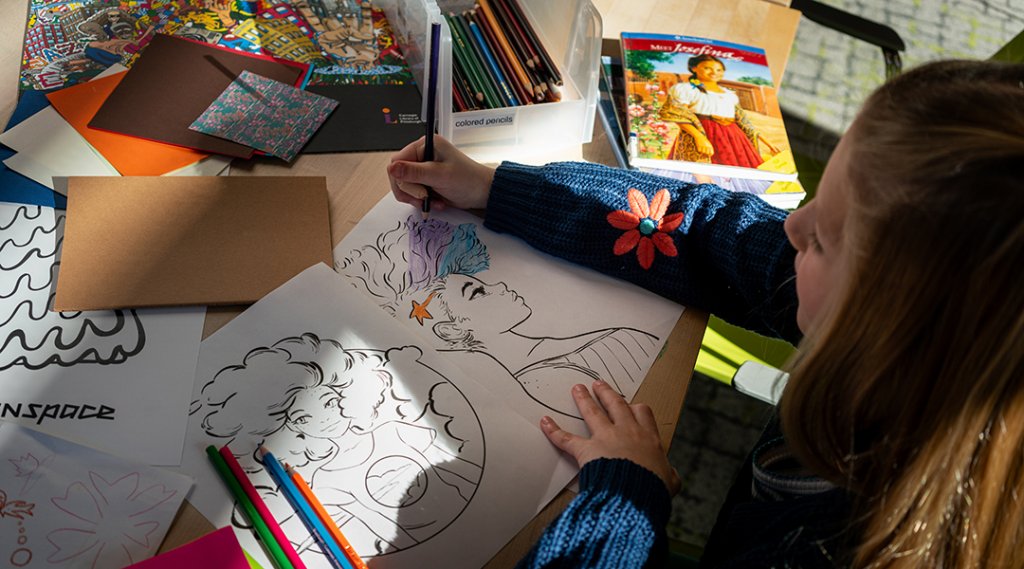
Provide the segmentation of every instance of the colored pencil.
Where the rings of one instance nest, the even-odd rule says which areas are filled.
[[[516,76],[525,90],[532,94],[534,85],[530,80],[525,70],[518,59],[511,45],[500,27],[499,22],[488,0],[478,0],[481,15],[477,19],[479,25],[482,19],[490,29],[494,38],[499,45],[498,48],[504,51]]]
[[[509,79],[509,84],[512,89],[518,104],[532,104],[533,100],[532,86],[524,85],[518,78],[515,72],[514,65],[510,57],[514,58],[514,54],[507,52],[501,45],[488,21],[477,13],[471,11],[468,17],[478,26],[503,72]]]
[[[455,14],[449,14],[447,18],[453,39],[453,52],[457,63],[461,63],[468,76],[469,80],[484,97],[484,107],[495,108],[501,106],[500,98],[491,86],[489,78],[479,65],[479,61],[476,57],[474,51],[465,35],[460,22]]]
[[[492,8],[501,23],[502,27],[506,29],[506,34],[511,41],[521,60],[529,69],[533,70],[537,68],[540,60],[532,50],[529,44],[514,18],[508,11],[504,3],[497,0],[492,0]]]
[[[491,72],[489,67],[486,62],[486,58],[478,42],[474,37],[468,25],[468,21],[464,15],[458,14],[453,16],[453,20],[459,29],[459,33],[463,41],[468,47],[467,52],[475,61],[485,82],[493,92],[495,96],[493,108],[508,106],[509,104],[502,92],[501,87],[498,82],[498,78]]]
[[[469,110],[464,101],[463,94],[463,89],[461,85],[459,85],[457,81],[453,79],[452,84],[452,97],[453,101],[452,108],[452,112],[461,112]]]
[[[232,473],[223,456],[219,453],[214,445],[210,445],[206,449],[207,454],[215,469],[228,488],[235,500],[240,506],[244,515],[254,527],[257,537],[278,569],[293,569],[293,565],[277,541],[236,478]]]
[[[259,450],[266,470],[273,479],[294,509],[296,513],[331,564],[335,567],[340,567],[344,569],[354,569],[339,547],[295,486],[273,454],[268,451],[265,447],[261,446]]]
[[[356,569],[368,569],[355,550],[344,536],[334,520],[328,513],[299,472],[286,463],[285,470],[300,492],[313,508],[320,519],[348,557]]]
[[[431,23],[430,64],[427,83],[427,98],[425,143],[423,161],[429,162],[434,160],[434,135],[437,106],[438,73],[441,23]],[[432,191],[431,187],[425,185],[427,193],[423,200],[422,209],[423,218],[426,219],[429,215],[431,207]]]
[[[253,504],[258,514],[262,519],[292,565],[296,569],[305,569],[305,566],[289,540],[269,510],[264,501],[228,446],[224,444],[219,451],[229,469]]]
[[[462,110],[474,110],[479,106],[480,102],[472,94],[472,90],[464,74],[464,72],[458,64],[452,66],[453,78],[453,93],[459,96],[461,100],[461,105]]]
[[[540,58],[540,62],[552,79],[555,85],[562,86],[563,80],[561,75],[544,46],[539,40],[535,31],[525,15],[521,7],[516,0],[502,0],[508,8],[508,10],[518,22],[524,31],[525,35]]]
[[[500,68],[494,55],[488,46],[478,26],[473,21],[469,20],[468,26],[474,38],[478,44],[492,72],[497,79],[500,87],[507,103],[511,106],[517,106],[516,99],[508,83],[508,80]]]
[[[467,105],[475,106],[484,100],[482,93],[476,92],[472,87],[461,65],[456,61],[452,67],[453,73],[453,80],[460,90]]]

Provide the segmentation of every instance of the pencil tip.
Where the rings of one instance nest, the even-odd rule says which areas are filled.
[[[264,456],[269,453],[269,451],[265,446],[261,445],[260,445],[258,450],[261,456]]]
[[[421,212],[422,218],[424,221],[428,220],[429,216],[429,212],[425,211],[423,212]]]

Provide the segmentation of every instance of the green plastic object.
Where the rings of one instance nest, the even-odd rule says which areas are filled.
[[[747,361],[753,361],[778,368],[782,367],[795,351],[795,347],[784,341],[766,337],[729,324],[711,315],[695,366],[695,371],[719,381],[731,385],[733,376],[741,364]]]
[[[991,57],[992,60],[1016,63],[1024,62],[1024,30]]]

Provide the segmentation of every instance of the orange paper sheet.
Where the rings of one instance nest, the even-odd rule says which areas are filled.
[[[54,92],[47,95],[52,105],[68,122],[79,133],[124,176],[159,176],[196,162],[210,155],[198,151],[121,134],[93,129],[86,126],[123,78],[127,71]]]

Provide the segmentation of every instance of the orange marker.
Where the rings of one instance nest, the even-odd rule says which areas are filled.
[[[358,569],[368,569],[367,565],[362,561],[355,550],[344,536],[335,522],[327,512],[312,490],[297,471],[286,463],[285,470],[308,503],[312,506],[318,517],[344,552],[350,562]]]

